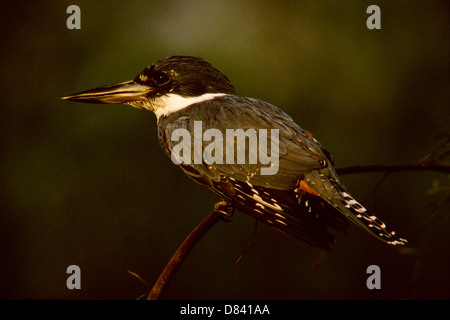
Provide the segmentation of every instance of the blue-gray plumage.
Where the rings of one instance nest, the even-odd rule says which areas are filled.
[[[349,220],[390,245],[405,244],[406,240],[399,237],[381,221],[369,212],[350,195],[335,172],[330,154],[307,132],[294,122],[292,118],[275,106],[260,100],[238,96],[232,84],[225,75],[200,58],[180,56],[173,56],[158,61],[145,69],[133,80],[115,85],[106,86],[78,93],[63,99],[81,102],[96,103],[124,103],[154,112],[158,120],[158,133],[161,144],[169,157],[179,142],[172,139],[174,131],[181,129],[194,134],[195,121],[201,123],[203,131],[214,129],[225,137],[228,129],[254,130],[261,138],[261,133],[277,129],[278,135],[276,140],[268,136],[267,146],[276,146],[278,153],[276,174],[262,175],[260,169],[267,167],[266,163],[233,162],[215,163],[194,161],[194,150],[187,156],[193,161],[178,164],[189,177],[208,188],[235,208],[277,229],[318,247],[329,249],[335,238],[329,231],[329,227],[343,231],[347,230]],[[246,144],[246,159],[258,152],[258,145]],[[210,141],[202,141],[201,151],[207,149]],[[224,152],[229,151],[223,141]]]

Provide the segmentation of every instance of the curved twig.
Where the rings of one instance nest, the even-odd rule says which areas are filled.
[[[190,234],[184,241],[173,255],[158,279],[147,297],[148,300],[156,300],[160,298],[182,263],[192,249],[215,224],[225,216],[231,215],[232,209],[231,205],[222,200],[215,204],[214,209],[207,218],[200,223]]]

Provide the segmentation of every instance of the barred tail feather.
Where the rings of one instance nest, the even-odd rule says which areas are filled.
[[[387,227],[385,223],[370,213],[348,193],[345,191],[341,191],[342,199],[342,203],[343,207],[341,211],[346,214],[349,219],[376,237],[384,241],[389,244],[394,245],[403,245],[407,243],[407,240],[402,238],[398,237],[395,232]]]
[[[395,231],[388,228],[385,223],[372,214],[358,202],[348,193],[331,167],[327,167],[320,170],[314,170],[305,175],[305,182],[323,199],[336,209],[348,219],[377,238],[391,245],[404,245],[408,241],[396,235]]]

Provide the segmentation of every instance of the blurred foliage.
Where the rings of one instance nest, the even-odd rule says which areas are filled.
[[[349,1],[339,0],[277,1],[80,1],[4,1],[0,4],[1,82],[1,147],[0,268],[0,299],[135,299],[148,289],[126,271],[131,270],[152,284],[178,245],[211,210],[216,198],[206,190],[194,185],[162,152],[157,139],[155,117],[151,113],[121,105],[91,105],[70,103],[60,100],[62,96],[106,84],[128,80],[159,58],[171,55],[200,55],[229,76],[241,95],[260,98],[283,108],[304,128],[310,130],[334,156],[338,166],[366,163],[409,163],[418,161],[440,146],[432,137],[449,132],[450,115],[449,100],[449,1]],[[333,253],[326,253],[317,268],[311,269],[321,252],[259,224],[253,244],[235,269],[231,268],[246,245],[253,229],[253,219],[237,213],[232,223],[220,223],[200,242],[180,270],[165,297],[171,299],[446,299],[450,297],[449,211],[428,227],[426,247],[421,246],[425,226],[432,214],[428,189],[448,184],[446,175],[422,172],[391,174],[372,192],[383,174],[354,175],[342,177],[354,196],[365,199],[368,207],[410,241],[409,251],[390,248],[353,227],[348,235],[340,234]],[[382,290],[366,289],[366,268],[373,263],[382,268]],[[381,30],[366,29],[366,8],[373,3],[381,7]],[[73,263],[81,267],[81,290],[66,289],[66,268]],[[66,29],[67,7],[74,3],[81,8],[81,30]],[[420,251],[421,268],[416,268]]]

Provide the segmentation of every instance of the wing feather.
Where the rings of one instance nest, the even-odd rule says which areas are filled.
[[[253,185],[278,189],[287,190],[295,188],[300,177],[313,170],[325,167],[328,160],[319,143],[306,134],[304,130],[293,121],[288,115],[278,108],[268,103],[254,99],[228,95],[205,101],[200,104],[194,104],[179,112],[175,115],[159,118],[160,135],[164,135],[167,149],[171,150],[178,142],[170,139],[174,130],[182,128],[194,133],[194,121],[201,121],[203,133],[209,129],[219,129],[223,136],[223,150],[226,150],[226,129],[242,130],[254,129],[259,141],[260,129],[267,129],[267,148],[271,151],[271,130],[278,129],[279,135],[279,141],[273,145],[279,149],[279,164],[277,173],[273,175],[261,175],[260,169],[269,166],[261,163],[249,164],[247,160],[249,155],[257,155],[259,150],[259,143],[246,151],[246,164],[232,163],[215,164],[216,172],[213,174],[204,163],[191,163],[195,170],[216,181],[220,180],[220,175],[232,177],[240,181],[249,182]],[[203,141],[203,150],[211,141]],[[194,160],[193,153],[190,158]]]

